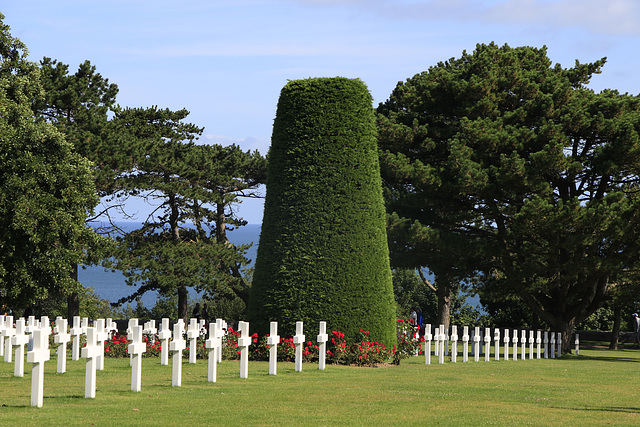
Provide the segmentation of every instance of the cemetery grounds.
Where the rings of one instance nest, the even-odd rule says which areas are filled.
[[[199,359],[195,365],[183,360],[182,387],[171,387],[172,366],[161,366],[159,358],[143,358],[142,363],[142,392],[131,392],[131,369],[128,358],[105,358],[105,370],[97,372],[97,390],[95,399],[84,399],[85,360],[67,361],[67,373],[56,374],[55,354],[45,363],[44,406],[40,408],[30,406],[31,364],[26,362],[24,378],[13,377],[13,364],[0,360],[0,425],[260,425],[505,425],[640,425],[640,350],[624,349],[616,351],[589,346],[584,342],[579,353],[554,359],[472,361],[452,363],[438,364],[438,358],[432,355],[430,365],[426,365],[423,355],[403,360],[401,364],[374,368],[328,365],[324,371],[318,370],[317,364],[305,363],[302,372],[294,372],[294,363],[279,362],[277,376],[268,375],[268,362],[249,361],[249,377],[244,379],[239,378],[240,362],[224,360],[219,364],[216,384],[207,381],[207,361]]]

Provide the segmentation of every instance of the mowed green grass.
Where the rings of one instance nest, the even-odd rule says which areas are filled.
[[[0,425],[248,425],[497,425],[640,425],[640,350],[584,350],[578,355],[566,356],[560,359],[483,361],[463,363],[460,355],[456,364],[449,362],[439,365],[436,357],[432,357],[432,365],[425,365],[423,356],[403,360],[400,366],[365,368],[330,365],[320,372],[315,364],[303,364],[303,372],[295,372],[293,363],[278,363],[278,376],[269,376],[267,362],[249,362],[249,379],[239,379],[239,361],[224,361],[218,365],[217,383],[207,383],[207,362],[200,360],[194,365],[183,362],[182,387],[171,387],[171,366],[161,366],[157,358],[143,359],[142,392],[132,392],[130,388],[131,369],[127,359],[105,359],[105,371],[98,371],[96,399],[84,399],[85,360],[67,361],[67,373],[57,375],[55,355],[45,364],[44,407],[30,407],[31,364],[25,364],[25,377],[13,377],[13,365],[0,360]]]

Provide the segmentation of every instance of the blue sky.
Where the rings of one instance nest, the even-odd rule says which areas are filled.
[[[609,87],[636,95],[640,93],[640,2],[633,0],[275,0],[113,1],[23,0],[3,2],[0,10],[12,34],[27,44],[31,60],[37,61],[46,55],[69,65],[73,72],[82,61],[89,60],[105,78],[119,86],[118,104],[130,107],[156,106],[173,109],[187,108],[191,113],[188,121],[205,128],[201,143],[239,144],[244,149],[267,153],[279,92],[288,80],[312,77],[341,76],[361,79],[368,85],[376,105],[386,100],[397,83],[452,57],[459,57],[463,50],[472,51],[477,43],[495,42],[512,46],[547,46],[550,60],[569,68],[577,60],[590,62],[606,56],[608,60],[602,74],[593,78],[591,86],[596,92]],[[262,203],[254,200],[244,202],[239,213],[251,223],[261,223]],[[142,213],[145,207],[135,206]]]

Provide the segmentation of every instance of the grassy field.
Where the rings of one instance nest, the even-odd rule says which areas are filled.
[[[30,407],[31,364],[26,364],[24,378],[13,377],[13,365],[0,360],[0,425],[247,425],[484,425],[640,425],[640,391],[638,384],[640,369],[640,350],[582,349],[579,355],[566,356],[561,359],[475,362],[439,364],[434,356],[431,365],[425,366],[423,357],[414,357],[397,366],[366,368],[329,365],[325,371],[319,371],[316,364],[304,364],[302,372],[295,372],[293,363],[279,363],[277,376],[269,376],[267,362],[250,362],[248,379],[239,379],[239,361],[224,361],[218,366],[218,383],[207,383],[207,362],[199,360],[195,366],[184,362],[182,387],[171,387],[171,366],[161,366],[156,358],[143,359],[142,393],[130,391],[130,368],[127,359],[105,359],[105,370],[97,373],[96,399],[84,399],[84,360],[68,362],[67,373],[57,375],[55,357],[45,364],[44,407]]]

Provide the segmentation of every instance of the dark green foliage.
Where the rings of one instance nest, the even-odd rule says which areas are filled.
[[[640,199],[637,192],[640,181],[640,98],[607,90],[597,94],[585,88],[594,73],[599,73],[605,59],[589,64],[576,63],[572,69],[552,65],[545,48],[478,45],[475,51],[439,64],[398,85],[387,102],[380,106],[379,130],[385,177],[394,184],[389,191],[397,215],[394,222],[411,237],[404,240],[406,253],[414,255],[439,276],[438,270],[464,276],[482,272],[477,282],[485,293],[494,292],[494,301],[513,294],[548,325],[563,332],[566,351],[573,328],[605,303],[611,283],[627,268],[635,267],[640,246]]]
[[[27,306],[53,296],[67,295],[80,287],[79,283],[71,278],[72,266],[82,258],[84,248],[98,241],[98,236],[84,225],[84,221],[97,202],[89,162],[74,152],[73,147],[53,125],[37,120],[32,107],[34,101],[41,98],[40,72],[36,64],[27,61],[25,46],[9,34],[9,28],[2,23],[4,16],[0,15],[0,302],[19,312]]]
[[[395,341],[394,305],[385,229],[385,218],[375,137],[376,133],[370,93],[361,81],[342,78],[321,78],[289,82],[282,90],[278,105],[268,163],[267,192],[264,217],[251,293],[249,313],[253,328],[261,334],[267,333],[269,321],[278,321],[283,334],[291,334],[297,321],[305,321],[305,332],[312,337],[319,321],[327,321],[328,328],[344,332],[349,339],[354,339],[360,328],[370,330],[372,338],[388,344]]]

